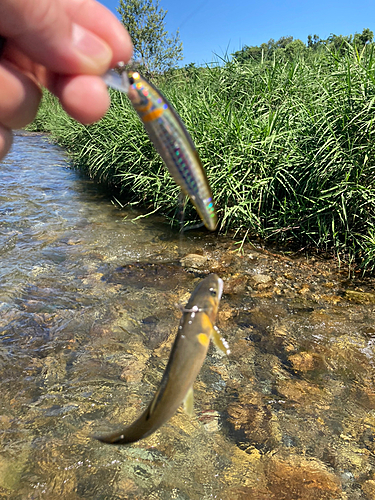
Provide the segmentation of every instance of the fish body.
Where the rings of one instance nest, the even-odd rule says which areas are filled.
[[[185,195],[189,196],[204,224],[210,230],[215,230],[217,223],[217,216],[213,201],[212,193],[208,181],[207,176],[193,142],[179,117],[171,105],[158,89],[136,71],[127,71],[128,82],[124,72],[122,78],[111,70],[103,77],[108,85],[126,92],[133,106],[140,118],[152,142],[162,158],[170,173]]]
[[[200,370],[207,353],[211,336],[213,335],[219,348],[229,353],[226,342],[220,337],[214,326],[224,283],[217,275],[211,274],[198,284],[184,309],[175,341],[173,345],[167,366],[164,372],[160,386],[149,406],[133,424],[118,432],[105,436],[96,438],[103,442],[113,444],[129,444],[149,436],[173,416],[183,401],[187,399],[192,406],[192,386]]]

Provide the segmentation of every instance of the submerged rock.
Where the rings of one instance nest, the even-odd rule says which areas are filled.
[[[208,260],[208,256],[205,255],[205,256],[197,254],[188,254],[180,260],[182,266],[186,268],[203,269],[206,267]]]
[[[363,483],[362,490],[364,492],[366,500],[375,500],[375,480],[369,480]]]
[[[292,366],[295,371],[300,372],[306,372],[314,370],[321,368],[324,368],[325,364],[322,356],[318,354],[309,352],[302,352],[291,355],[288,359]]]
[[[286,461],[275,457],[269,460],[266,467],[266,475],[270,492],[270,499],[285,500],[337,500],[342,491],[340,483],[337,477],[333,474],[321,463],[315,459],[310,460],[297,456],[292,455]]]
[[[248,276],[244,275],[236,274],[234,275],[229,277],[225,279],[224,284],[224,293],[227,294],[240,294],[244,293],[248,280]]]
[[[267,285],[267,287],[272,285],[272,278],[268,275],[260,274],[256,274],[251,277],[251,284],[259,289],[260,285],[262,289],[264,287]]]
[[[373,293],[358,291],[350,290],[346,290],[344,294],[345,298],[355,303],[362,304],[375,304],[375,294]]]
[[[269,450],[276,444],[276,440],[272,435],[272,414],[267,406],[260,404],[241,402],[230,404],[227,410],[229,416],[228,420],[233,426],[235,432],[241,441],[242,441],[245,436],[247,442],[253,445],[264,447],[265,445]]]
[[[191,276],[187,273],[185,269],[176,263],[163,263],[135,262],[120,267],[110,274],[103,276],[103,280],[109,283],[113,283],[120,284],[125,287],[130,286],[136,288],[152,287],[161,290],[172,290],[176,287],[187,283],[191,280]]]

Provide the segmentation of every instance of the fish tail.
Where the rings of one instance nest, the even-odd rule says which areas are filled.
[[[115,445],[131,444],[139,440],[142,436],[129,435],[127,432],[127,429],[122,430],[122,431],[103,436],[93,436],[95,440],[101,441],[99,442]]]
[[[101,442],[116,445],[130,444],[148,436],[150,434],[155,430],[148,418],[149,409],[147,409],[138,419],[129,426],[119,431],[109,434],[102,436],[92,436],[96,439]]]

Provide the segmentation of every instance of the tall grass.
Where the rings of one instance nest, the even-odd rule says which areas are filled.
[[[268,240],[331,251],[342,257],[359,260],[366,269],[375,270],[375,185],[375,140],[375,60],[373,46],[360,52],[350,48],[344,57],[326,50],[316,54],[307,53],[292,59],[279,59],[243,65],[228,61],[224,66],[201,69],[190,73],[181,71],[157,83],[175,107],[192,136],[207,171],[220,218],[220,231],[241,230]],[[68,149],[76,165],[85,170],[92,178],[119,186],[130,202],[141,203],[153,209],[158,208],[169,217],[178,214],[178,190],[149,141],[142,125],[123,94],[113,91],[111,111],[98,123],[87,127],[78,124],[56,109],[48,95],[34,126],[52,133],[54,138]],[[188,205],[187,217],[193,220],[196,216],[194,209]]]

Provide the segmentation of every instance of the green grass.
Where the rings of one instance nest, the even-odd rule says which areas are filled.
[[[232,229],[237,234],[257,235],[265,240],[331,252],[348,261],[355,260],[368,270],[375,270],[375,137],[375,55],[372,47],[368,47],[361,54],[352,49],[343,57],[327,50],[298,56],[293,60],[279,58],[261,63],[250,63],[244,66],[231,61],[220,67],[198,69],[192,72],[180,71],[156,82],[175,107],[192,136],[207,171],[219,214],[221,233]],[[100,123],[85,127],[67,117],[48,93],[33,128],[50,132],[55,140],[67,148],[77,166],[99,181],[118,186],[130,203],[140,204],[152,210],[157,208],[168,217],[178,219],[178,190],[149,141],[141,123],[124,94],[112,92],[112,107]],[[195,211],[188,203],[186,218],[192,222],[197,219]]]

